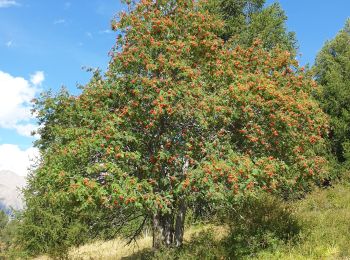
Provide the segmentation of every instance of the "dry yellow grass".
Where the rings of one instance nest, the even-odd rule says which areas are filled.
[[[104,259],[102,260],[122,259],[123,257],[127,257],[141,250],[151,247],[152,243],[152,237],[145,237],[137,240],[137,244],[133,244],[126,246],[126,240],[117,239],[109,241],[99,241],[89,244],[84,245],[80,247],[71,249],[69,253],[69,258],[73,260],[88,260],[92,259],[97,260]],[[34,259],[38,260],[47,260],[51,259],[47,256],[41,256]]]
[[[138,240],[136,245],[132,245],[126,246],[125,241],[118,239],[110,241],[102,242],[95,242],[95,243],[82,246],[83,247],[76,248],[70,251],[70,256],[74,259],[107,259],[105,260],[120,259],[129,256],[137,252],[146,248],[150,248],[152,244],[152,237],[145,237]]]
[[[76,260],[114,260],[126,258],[131,256],[136,253],[145,249],[150,249],[152,245],[152,236],[145,236],[137,240],[137,243],[126,246],[126,241],[121,239],[116,239],[109,241],[99,241],[89,244],[84,245],[80,247],[71,249],[69,253],[69,259]],[[215,238],[220,239],[227,234],[227,228],[219,226],[206,225],[204,226],[195,226],[190,228],[185,232],[184,239],[185,243],[190,241],[192,236],[198,233],[206,230],[212,227],[215,232]],[[34,259],[38,260],[47,260],[51,259],[47,256],[41,256]]]

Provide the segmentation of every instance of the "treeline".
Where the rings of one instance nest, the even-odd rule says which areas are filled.
[[[107,72],[93,71],[93,77],[78,96],[72,96],[66,89],[54,95],[48,91],[35,101],[34,111],[38,118],[40,139],[34,144],[41,151],[41,160],[29,176],[29,184],[24,191],[26,209],[19,214],[11,239],[2,246],[3,255],[20,257],[47,254],[56,257],[65,257],[70,247],[96,239],[111,239],[119,235],[133,242],[146,229],[152,231],[154,248],[182,247],[184,230],[192,221],[225,219],[231,226],[235,219],[244,226],[236,212],[245,212],[252,201],[258,201],[257,212],[266,212],[262,198],[268,194],[286,200],[300,199],[315,186],[329,185],[342,179],[342,174],[348,170],[350,151],[350,84],[350,21],[333,40],[326,43],[311,69],[301,68],[295,58],[298,52],[295,34],[287,30],[285,24],[287,17],[278,3],[265,8],[265,0],[213,0],[203,1],[181,0],[144,1],[126,1],[129,8],[111,23],[117,37]],[[285,239],[295,231],[291,223],[279,227],[278,235]],[[238,232],[239,227],[232,226],[230,230]],[[271,208],[273,202],[265,206]],[[260,230],[255,226],[250,230]]]

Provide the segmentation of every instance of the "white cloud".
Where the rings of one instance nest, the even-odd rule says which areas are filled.
[[[112,31],[108,29],[104,30],[99,31],[100,34],[110,34],[114,31]]]
[[[64,8],[67,9],[69,9],[71,6],[71,2],[65,2],[64,4]]]
[[[28,168],[34,164],[36,159],[38,159],[39,155],[38,149],[32,147],[25,150],[21,150],[17,145],[9,144],[2,144],[0,147],[0,170],[7,170],[12,171],[17,174],[25,177],[28,173]]]
[[[35,72],[35,74],[31,75],[30,81],[32,81],[30,82],[36,86],[41,85],[45,78],[44,76],[44,72],[42,71],[39,71]]]
[[[64,19],[57,19],[59,20],[55,20],[54,22],[55,26],[57,24],[62,24],[66,23],[66,20]]]
[[[6,46],[9,47],[11,47],[13,43],[12,41],[8,41],[7,43],[6,41]]]
[[[14,127],[17,131],[18,134],[25,136],[30,137],[32,136],[32,132],[38,129],[38,126],[34,124],[28,123],[23,125],[19,124]],[[37,135],[34,136],[38,137]]]
[[[91,32],[86,32],[86,36],[90,38],[91,40],[93,37],[93,36]]]
[[[14,77],[7,73],[0,71],[0,128],[15,129],[19,134],[28,136],[35,126],[31,122],[32,118],[31,111],[31,101],[39,91],[39,87],[44,79],[44,73],[40,71],[31,76],[30,82],[22,77]]]
[[[0,8],[4,8],[14,6],[19,6],[19,3],[13,0],[0,0]]]

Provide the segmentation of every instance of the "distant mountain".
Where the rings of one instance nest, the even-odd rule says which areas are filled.
[[[24,204],[23,202],[23,198],[21,194],[20,189],[24,187],[26,183],[26,182],[25,178],[14,173],[10,171],[6,171],[2,170],[1,172],[0,170],[0,209],[5,210],[3,211],[9,212],[10,208],[17,210],[23,209]]]

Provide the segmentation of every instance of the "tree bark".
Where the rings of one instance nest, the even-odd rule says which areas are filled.
[[[185,197],[181,197],[177,203],[177,209],[171,213],[162,215],[161,212],[159,212],[153,215],[153,248],[158,249],[164,246],[168,247],[171,246],[179,247],[182,246],[184,233],[185,219],[187,207]],[[187,172],[189,164],[188,160],[185,160],[182,170],[182,175],[185,176]]]
[[[159,213],[153,216],[153,248],[158,249],[163,246],[167,246],[168,247],[172,245],[174,240],[174,216],[171,214],[162,215]]]
[[[162,245],[164,240],[163,237],[163,228],[161,224],[161,216],[158,214],[154,214],[153,217],[153,228],[152,226],[153,232],[153,248],[156,249],[162,248],[161,247]]]
[[[185,223],[185,219],[187,207],[184,196],[179,199],[178,205],[178,209],[176,217],[174,240],[175,240],[174,243],[176,247],[181,247],[183,243],[184,227]],[[182,174],[184,177],[187,173],[189,165],[189,161],[186,159],[183,166],[182,170]]]
[[[179,206],[176,218],[175,231],[175,239],[174,243],[176,247],[181,247],[183,243],[184,229],[186,212],[187,208],[186,204],[184,199],[181,199],[179,203]]]
[[[173,215],[169,214],[168,214],[163,217],[163,221],[164,227],[163,232],[164,242],[165,246],[171,246],[173,242],[174,233],[174,229],[173,227],[174,223],[174,219]]]

